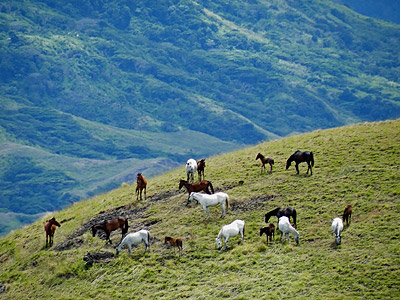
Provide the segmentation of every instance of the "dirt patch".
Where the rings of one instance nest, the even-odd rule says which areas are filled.
[[[253,210],[264,206],[265,203],[272,199],[276,197],[275,195],[262,195],[251,198],[250,201],[244,202],[234,203],[230,204],[230,210],[234,211],[236,210],[240,210],[244,211]]]
[[[83,259],[86,263],[86,267],[87,265],[89,267],[93,265],[93,263],[99,263],[103,262],[107,263],[111,261],[111,259],[115,256],[114,253],[108,252],[96,252],[92,253],[87,253],[83,258]]]

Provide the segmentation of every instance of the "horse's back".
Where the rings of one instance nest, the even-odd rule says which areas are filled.
[[[343,223],[341,219],[339,218],[335,218],[334,220],[333,218],[332,225],[332,230],[336,232],[337,230],[342,231],[343,229]]]

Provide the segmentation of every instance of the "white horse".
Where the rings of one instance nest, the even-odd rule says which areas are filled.
[[[222,245],[221,238],[223,237],[224,241],[224,245],[223,249],[226,249],[227,245],[227,242],[229,238],[237,235],[240,233],[241,237],[241,242],[243,241],[245,229],[245,221],[241,220],[236,220],[231,223],[222,227],[216,239],[216,243],[218,250],[220,250]]]
[[[282,233],[282,241],[284,241],[285,236],[287,233],[287,238],[289,242],[289,237],[290,233],[293,234],[295,240],[297,245],[299,244],[299,232],[291,225],[288,217],[284,216],[283,216],[279,218],[278,223],[278,227],[279,229]]]
[[[189,159],[186,163],[186,167],[187,178],[187,182],[190,183],[189,179],[191,178],[191,181],[193,184],[194,180],[194,175],[197,171],[197,164],[196,160],[192,159]]]
[[[340,245],[341,243],[341,233],[343,229],[343,223],[341,219],[339,218],[334,218],[331,227],[335,235],[335,239],[336,245]]]
[[[116,249],[116,255],[118,255],[124,245],[127,245],[129,254],[130,257],[131,255],[131,250],[132,246],[136,246],[143,242],[145,246],[145,254],[148,247],[150,252],[150,232],[147,230],[141,230],[133,233],[129,233],[115,249]]]
[[[207,219],[207,214],[209,218],[210,217],[209,208],[207,207],[213,206],[217,206],[215,205],[221,204],[222,210],[221,218],[224,218],[226,214],[226,210],[229,206],[229,197],[226,193],[220,192],[218,192],[214,194],[208,195],[210,194],[196,193],[194,192],[190,194],[189,198],[189,202],[195,200],[202,205],[202,206],[204,210],[205,219]]]

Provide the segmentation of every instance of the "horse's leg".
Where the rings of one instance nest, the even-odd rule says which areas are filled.
[[[144,193],[145,201],[147,197],[146,193],[147,187],[145,187],[144,189]]]
[[[295,166],[297,173],[298,175],[299,173],[298,162],[297,164],[296,162]]]
[[[204,214],[206,220],[207,218],[207,212],[208,208],[205,206],[203,206]]]
[[[46,232],[46,249],[48,246],[48,234]]]

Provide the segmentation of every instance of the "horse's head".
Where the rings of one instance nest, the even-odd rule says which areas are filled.
[[[296,244],[299,245],[299,235],[298,233],[295,237]]]
[[[221,239],[217,237],[216,240],[216,245],[218,250],[220,250],[222,246]]]
[[[270,219],[270,215],[269,214],[265,214],[265,223],[268,223],[269,219]]]
[[[184,180],[180,180],[179,187],[179,191],[184,185],[185,181]]]
[[[341,243],[341,236],[339,235],[335,235],[335,241],[336,245],[340,245]]]
[[[59,227],[61,226],[59,222],[56,221],[55,217],[51,218],[50,220],[48,220],[51,225],[55,225]]]
[[[196,200],[194,197],[195,193],[193,192],[191,193],[190,194],[190,195],[188,199],[189,203],[190,202],[194,200]]]
[[[291,165],[292,160],[291,157],[287,160],[286,165],[286,171]]]
[[[261,159],[261,153],[258,153],[255,160],[259,159],[260,157]]]
[[[265,231],[266,228],[264,227],[262,228],[260,228],[260,236],[262,236],[262,235]]]

